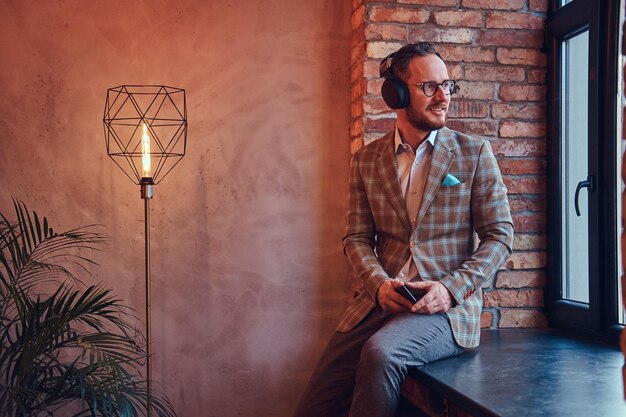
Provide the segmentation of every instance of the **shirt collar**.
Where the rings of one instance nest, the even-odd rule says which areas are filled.
[[[403,143],[400,134],[397,124],[396,124],[394,136],[394,148],[397,153],[399,149],[400,149]],[[426,140],[427,141],[434,147],[437,133],[437,130],[433,130],[435,131],[431,131]]]

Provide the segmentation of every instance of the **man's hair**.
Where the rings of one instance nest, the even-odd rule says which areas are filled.
[[[416,56],[420,56],[435,55],[443,60],[440,54],[437,52],[432,44],[425,42],[416,42],[418,43],[407,44],[394,53],[391,69],[395,77],[405,80],[408,78],[409,66],[411,60]]]

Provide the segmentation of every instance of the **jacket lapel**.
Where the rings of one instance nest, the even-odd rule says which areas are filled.
[[[390,203],[397,215],[408,232],[411,232],[410,222],[406,208],[406,204],[401,190],[397,172],[397,164],[394,149],[394,133],[392,132],[379,140],[378,153],[378,157],[376,161],[376,166],[382,182],[383,187]]]
[[[438,131],[433,152],[431,163],[416,223],[416,228],[418,227],[429,208],[445,177],[448,173],[451,165],[455,158],[449,139],[450,131],[444,128]]]

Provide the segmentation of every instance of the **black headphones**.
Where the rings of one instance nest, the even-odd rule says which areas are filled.
[[[393,109],[400,109],[407,108],[410,103],[410,96],[408,87],[406,83],[395,75],[392,70],[392,63],[396,52],[394,52],[385,57],[380,64],[379,71],[380,77],[385,79],[382,86],[381,91],[382,96],[386,104]],[[456,84],[453,91],[449,94],[454,94],[460,91],[459,85]]]
[[[393,109],[397,109],[408,108],[410,101],[410,96],[408,87],[404,81],[396,77],[392,70],[392,63],[395,52],[388,55],[380,64],[379,70],[380,76],[385,79],[381,89],[382,96],[386,104]]]

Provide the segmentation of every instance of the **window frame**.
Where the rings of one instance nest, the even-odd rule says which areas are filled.
[[[552,2],[546,28],[546,44],[548,55],[548,199],[548,281],[545,294],[545,304],[549,326],[565,330],[584,336],[601,339],[617,344],[622,326],[618,324],[618,280],[620,276],[617,247],[620,232],[615,226],[622,207],[617,207],[617,179],[616,175],[618,144],[622,137],[617,133],[618,120],[617,101],[618,64],[620,25],[620,0],[574,0],[562,6],[558,0]],[[561,142],[561,44],[581,32],[589,29],[589,139],[588,172],[595,178],[595,190],[589,193],[589,242],[590,250],[589,305],[561,298],[564,267],[562,251],[561,188],[562,157]],[[614,138],[614,140],[601,140],[601,138]]]

